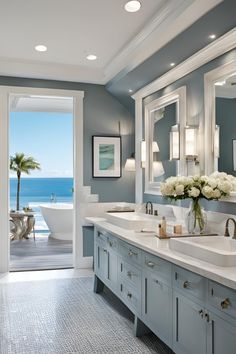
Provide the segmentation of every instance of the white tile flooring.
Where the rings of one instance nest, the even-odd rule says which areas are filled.
[[[75,278],[92,276],[94,274],[92,269],[67,269],[63,270],[59,270],[37,271],[30,271],[20,272],[4,273],[0,273],[0,284],[17,282],[36,281],[50,280],[59,279]]]

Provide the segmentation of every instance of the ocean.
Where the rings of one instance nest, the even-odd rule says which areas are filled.
[[[41,231],[45,231],[48,229],[46,224],[40,212],[40,208],[37,206],[41,203],[51,203],[51,196],[54,195],[56,202],[71,203],[73,202],[73,178],[21,178],[20,203],[20,209],[26,206],[32,207],[35,212],[36,224],[36,230]],[[17,178],[10,178],[10,209],[15,211],[16,207],[16,202]]]

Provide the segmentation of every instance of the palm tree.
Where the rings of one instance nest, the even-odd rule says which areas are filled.
[[[17,175],[17,189],[16,208],[17,212],[19,209],[20,186],[20,182],[21,174],[23,173],[27,173],[25,174],[29,175],[31,170],[40,170],[40,165],[34,158],[30,156],[28,157],[23,153],[15,153],[15,155],[10,157],[10,170],[15,171]]]

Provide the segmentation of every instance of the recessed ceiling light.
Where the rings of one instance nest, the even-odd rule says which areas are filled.
[[[173,62],[169,64],[171,65],[169,66],[174,67],[175,65],[175,63]]]
[[[128,92],[131,93],[134,91],[131,89],[129,89]]]
[[[87,55],[86,59],[87,57],[87,59],[92,61],[97,59],[97,56],[93,54],[88,54],[90,55]]]
[[[216,35],[214,34],[212,34],[210,35],[209,36],[210,39],[215,39],[216,37]]]
[[[35,48],[36,51],[43,52],[47,51],[47,47],[44,45],[36,45]]]
[[[127,12],[136,12],[140,10],[141,6],[141,5],[140,1],[134,0],[130,1],[128,1],[125,5],[124,7]]]
[[[224,80],[222,81],[215,82],[216,87],[217,86],[221,86],[225,85],[226,81]]]

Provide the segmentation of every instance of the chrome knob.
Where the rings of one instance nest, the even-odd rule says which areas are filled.
[[[131,298],[132,296],[132,295],[129,291],[127,294],[127,297]]]
[[[185,289],[189,287],[190,284],[189,281],[185,281],[183,284],[183,288],[185,288]]]
[[[204,314],[202,309],[198,311],[199,315],[203,318],[203,316]]]
[[[222,309],[226,309],[230,306],[230,302],[229,298],[224,299],[221,303],[221,307]]]
[[[146,263],[146,264],[148,267],[153,268],[155,264],[153,262],[149,261],[147,262]]]

